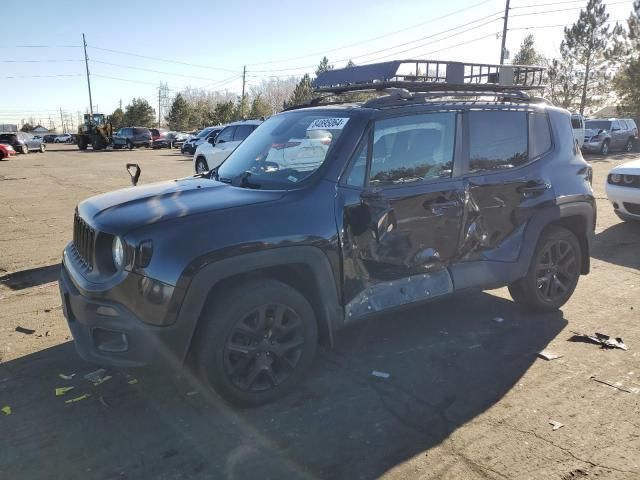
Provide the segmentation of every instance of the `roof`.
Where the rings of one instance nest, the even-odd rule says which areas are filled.
[[[261,120],[253,119],[249,119],[251,120],[244,120],[228,123],[230,124],[224,125],[227,126],[246,125],[246,124],[251,125],[259,125],[264,122]]]

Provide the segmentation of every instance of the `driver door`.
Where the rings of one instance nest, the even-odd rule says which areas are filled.
[[[459,115],[455,112],[434,112],[379,119],[361,146],[339,190],[338,210],[342,215],[340,240],[343,251],[344,297],[348,321],[368,314],[450,293],[454,289],[447,267],[456,257],[459,249],[465,198],[464,186],[457,169],[461,151]]]

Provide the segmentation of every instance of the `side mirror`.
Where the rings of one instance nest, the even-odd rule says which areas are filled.
[[[223,139],[219,139],[215,138],[217,139],[212,141],[213,144],[220,143],[225,143],[225,140]]]

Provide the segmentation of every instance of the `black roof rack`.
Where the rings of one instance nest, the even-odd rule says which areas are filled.
[[[384,90],[390,88],[401,88],[410,92],[430,92],[443,91],[439,96],[456,95],[460,92],[473,92],[477,95],[514,91],[534,90],[543,88],[542,80],[545,68],[540,66],[503,65],[426,60],[396,60],[392,61],[333,70],[320,73],[314,81],[315,93],[337,94],[358,91]]]

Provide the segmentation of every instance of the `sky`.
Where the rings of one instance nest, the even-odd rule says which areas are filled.
[[[26,22],[4,22],[0,39],[0,123],[19,123],[32,117],[47,127],[60,124],[60,113],[76,122],[78,113],[87,111],[89,106],[82,39],[83,32],[86,36],[94,110],[109,114],[121,103],[125,107],[133,97],[144,97],[157,109],[159,82],[167,83],[173,96],[185,87],[241,92],[243,66],[247,69],[247,88],[271,77],[299,76],[312,71],[324,54],[336,68],[344,67],[350,57],[357,64],[408,58],[498,63],[505,4],[505,0],[397,0],[391,3],[366,0],[325,0],[321,2],[282,0],[277,2],[246,0],[240,2],[155,0],[151,2],[84,2],[31,0]],[[525,35],[534,33],[537,49],[550,58],[557,56],[563,33],[563,26],[574,22],[587,0],[511,0],[506,48],[514,55]],[[632,9],[632,0],[605,0],[611,20],[625,22]]]

